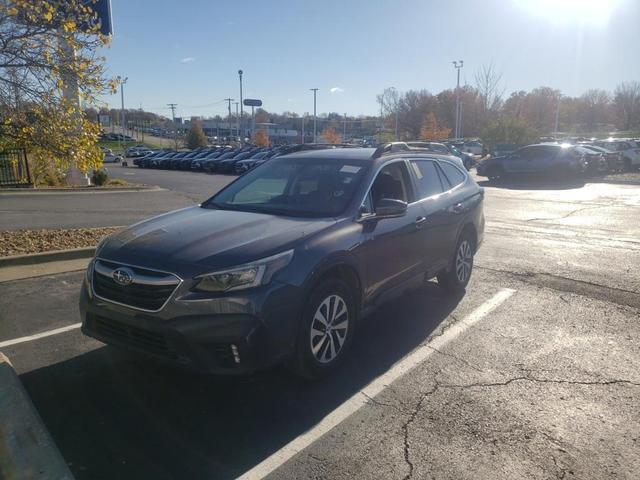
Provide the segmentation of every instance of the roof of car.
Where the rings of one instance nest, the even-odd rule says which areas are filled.
[[[372,162],[383,161],[389,158],[411,156],[420,156],[429,155],[427,156],[451,160],[453,156],[422,149],[415,149],[394,151],[386,152],[378,156],[374,155],[378,149],[374,148],[330,148],[323,150],[314,150],[302,151],[284,155],[277,158],[291,158],[336,159],[367,160]]]

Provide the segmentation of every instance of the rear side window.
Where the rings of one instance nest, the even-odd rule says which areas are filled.
[[[446,162],[440,162],[440,166],[444,172],[445,175],[452,187],[452,188],[464,182],[466,177],[458,168]]]
[[[416,182],[418,190],[418,198],[423,199],[441,193],[444,191],[436,165],[433,161],[425,160],[412,160],[411,164],[416,178]]]

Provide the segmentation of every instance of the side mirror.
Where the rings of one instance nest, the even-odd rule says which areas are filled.
[[[386,198],[382,198],[378,203],[375,209],[377,219],[378,218],[383,218],[404,216],[407,211],[407,203],[401,200]]]

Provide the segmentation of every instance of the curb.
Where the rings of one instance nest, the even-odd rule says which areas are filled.
[[[92,193],[115,192],[146,191],[158,191],[165,190],[160,187],[151,185],[147,186],[142,186],[128,187],[124,186],[118,187],[85,187],[77,188],[73,187],[51,188],[42,188],[38,189],[34,188],[0,188],[0,194],[16,194],[20,195],[37,194],[76,193]]]
[[[93,257],[95,251],[95,247],[87,247],[83,248],[80,248],[64,250],[56,250],[48,252],[4,257],[0,257],[0,268],[4,267],[30,265],[45,263],[56,261],[72,260]]]
[[[74,480],[66,463],[7,357],[0,352],[0,474],[5,478],[41,479]]]

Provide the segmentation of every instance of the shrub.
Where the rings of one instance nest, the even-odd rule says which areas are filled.
[[[93,174],[91,179],[93,184],[97,186],[102,186],[106,184],[108,179],[108,174],[106,170],[102,169],[97,169],[99,170],[95,170]]]

